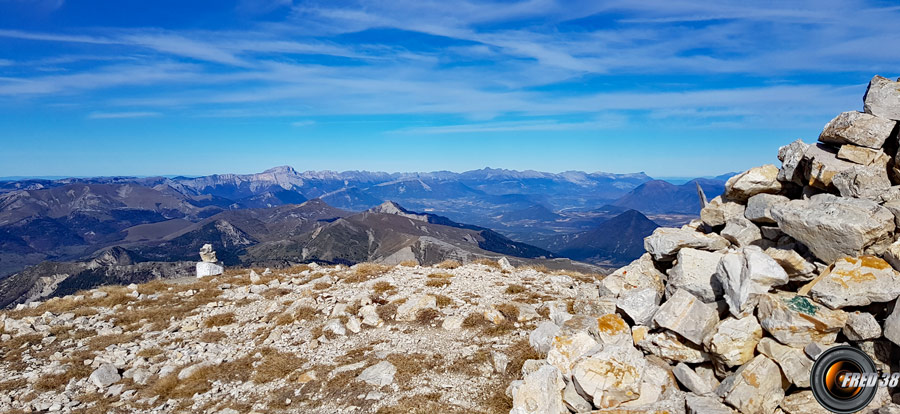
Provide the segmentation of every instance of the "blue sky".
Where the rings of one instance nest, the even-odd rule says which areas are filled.
[[[485,167],[563,171],[645,172],[653,176],[709,176],[776,161],[777,147],[798,138],[813,142],[824,124],[839,112],[861,109],[866,82],[874,75],[900,76],[900,6],[889,2],[821,0],[801,2],[759,1],[688,2],[673,0],[617,1],[449,1],[443,0],[347,1],[140,1],[0,0],[0,175],[125,175],[247,173],[285,164],[304,170],[460,171]]]

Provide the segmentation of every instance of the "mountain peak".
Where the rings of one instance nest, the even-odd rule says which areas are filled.
[[[402,215],[409,214],[410,212],[397,203],[393,201],[388,200],[379,205],[372,208],[368,210],[370,212],[388,214],[395,214]]]
[[[262,173],[283,174],[288,174],[297,175],[298,173],[293,167],[285,165],[279,166],[268,169]]]

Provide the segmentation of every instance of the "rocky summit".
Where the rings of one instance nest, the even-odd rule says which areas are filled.
[[[697,219],[679,228],[656,228],[644,241],[644,254],[606,277],[482,258],[466,264],[450,261],[423,267],[414,259],[395,265],[364,263],[351,266],[306,264],[285,269],[231,268],[223,274],[92,289],[18,307],[0,314],[0,412],[277,413],[500,413],[523,414],[609,413],[703,413],[798,414],[825,413],[810,391],[810,370],[817,355],[835,345],[853,345],[870,355],[880,370],[900,372],[900,174],[900,83],[876,76],[863,99],[863,112],[843,112],[826,125],[816,144],[795,140],[776,151],[782,166],[762,165],[729,178],[722,195],[708,201]],[[863,413],[900,413],[900,389],[882,387]]]

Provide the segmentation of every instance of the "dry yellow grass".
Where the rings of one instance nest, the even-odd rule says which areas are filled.
[[[446,260],[434,266],[441,269],[455,269],[461,267],[461,263],[457,261],[453,260]]]
[[[211,316],[205,319],[203,323],[205,327],[209,328],[214,327],[223,326],[232,324],[236,322],[235,316],[233,312],[226,312],[228,313],[219,314]]]
[[[354,269],[353,273],[349,275],[342,280],[348,283],[358,283],[366,281],[381,275],[385,273],[391,269],[391,267],[382,264],[368,263],[359,263]]]
[[[496,306],[497,311],[498,311],[509,321],[514,322],[518,320],[519,315],[519,311],[518,307],[512,304],[508,303],[504,303]]]
[[[474,260],[472,263],[484,265],[497,270],[501,269],[501,267],[497,261],[485,258],[481,258]]]
[[[271,348],[265,348],[257,352],[263,355],[263,359],[256,368],[256,371],[252,379],[255,383],[260,384],[267,383],[277,379],[285,378],[294,371],[301,368],[305,361],[303,358],[299,357],[292,353],[278,351]]]
[[[450,297],[443,295],[439,294],[433,295],[436,299],[436,305],[440,308],[442,308],[450,305],[454,302],[453,301]]]
[[[121,334],[116,334],[97,336],[90,339],[87,344],[89,349],[93,351],[97,351],[102,350],[111,345],[128,343],[133,341],[140,337],[141,335],[137,333],[123,333]]]
[[[436,321],[441,314],[438,310],[431,308],[426,308],[419,311],[416,316],[416,323],[423,325],[430,325]]]
[[[524,292],[527,290],[524,286],[517,284],[511,284],[506,288],[505,293],[508,294],[519,294]]]
[[[372,286],[373,293],[380,296],[386,294],[391,294],[391,292],[396,292],[396,288],[388,282],[384,281],[379,281]]]
[[[406,267],[414,267],[419,265],[419,263],[415,260],[407,260],[399,263],[399,266]]]
[[[92,373],[93,369],[89,366],[85,366],[80,360],[67,366],[65,372],[57,374],[50,374],[42,376],[38,380],[33,386],[38,391],[43,392],[60,389],[69,383],[70,380],[74,378],[77,379],[86,378]]]

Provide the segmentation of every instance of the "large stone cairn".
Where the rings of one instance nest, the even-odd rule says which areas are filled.
[[[201,262],[198,262],[196,266],[196,274],[197,278],[203,278],[201,277],[220,275],[224,272],[224,268],[218,261],[214,250],[212,244],[206,244],[201,247],[199,254],[201,258]]]
[[[900,119],[900,84],[876,75],[864,96],[864,112],[844,112],[828,123],[814,145],[797,140],[779,149],[780,168],[770,164],[754,168],[728,179],[723,196],[708,201],[699,218],[680,228],[660,228],[645,239],[645,255],[593,285],[579,285],[573,315],[557,308],[530,336],[530,344],[546,358],[524,363],[521,380],[514,381],[506,391],[513,399],[512,414],[585,412],[754,413],[825,413],[809,390],[810,369],[816,356],[829,347],[842,344],[858,347],[871,356],[880,369],[898,371],[900,358],[900,272],[900,167],[898,123]],[[900,413],[900,389],[881,389],[864,413]]]

